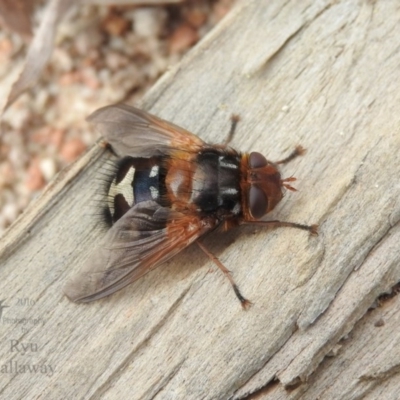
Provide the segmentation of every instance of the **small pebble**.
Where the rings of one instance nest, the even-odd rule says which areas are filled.
[[[86,150],[86,146],[85,144],[81,139],[77,138],[73,138],[68,140],[62,145],[60,152],[62,159],[68,163],[69,163],[73,161]]]
[[[57,167],[55,162],[53,158],[45,158],[40,161],[39,166],[43,176],[47,182],[48,182],[55,176]]]
[[[167,16],[166,10],[162,8],[150,7],[143,7],[135,9],[131,14],[131,16],[133,23],[133,27],[134,31],[138,36],[143,37],[157,37],[162,33]]]
[[[191,10],[186,14],[186,20],[191,26],[195,28],[199,28],[204,25],[207,20],[207,15],[206,10],[203,10],[199,8],[195,8]]]
[[[169,49],[171,53],[179,53],[187,49],[198,41],[199,37],[197,31],[187,24],[183,24],[177,28],[172,35],[170,39]]]
[[[128,20],[119,15],[112,14],[108,16],[107,16],[105,20],[103,21],[103,25],[105,30],[109,35],[116,36],[121,36],[128,30],[129,26],[130,25]]]
[[[42,173],[40,168],[39,161],[36,157],[30,164],[28,168],[27,175],[25,183],[26,187],[31,191],[34,192],[43,188],[45,184],[45,181]]]
[[[9,224],[13,222],[17,217],[19,213],[19,210],[16,204],[14,203],[8,203],[3,207],[2,214],[5,220],[6,224]]]

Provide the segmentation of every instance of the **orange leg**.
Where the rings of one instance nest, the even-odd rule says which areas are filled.
[[[289,227],[309,231],[311,235],[318,235],[318,225],[315,224],[311,225],[305,225],[297,223],[280,221],[278,220],[272,220],[270,221],[246,221],[241,223],[241,225],[251,225],[264,226],[272,228],[281,227]]]
[[[228,146],[232,139],[234,135],[236,130],[237,124],[240,120],[240,117],[237,115],[233,114],[231,117],[231,125],[229,133],[227,138],[222,142],[221,146],[224,147]]]
[[[300,145],[298,145],[292,152],[289,156],[281,160],[275,162],[275,164],[285,164],[291,161],[299,156],[304,154],[306,150]]]
[[[228,279],[231,284],[236,295],[239,300],[240,301],[243,308],[246,309],[250,307],[252,303],[243,296],[240,291],[238,287],[234,281],[230,271],[220,262],[218,258],[213,255],[204,245],[200,240],[196,240],[198,241],[196,242],[202,251],[216,264],[225,275]]]

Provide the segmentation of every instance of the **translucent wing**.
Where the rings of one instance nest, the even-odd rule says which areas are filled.
[[[74,302],[87,302],[99,299],[115,292],[136,280],[151,270],[178,253],[205,233],[216,227],[217,221],[212,218],[203,219],[193,214],[186,215],[161,206],[153,201],[148,201],[140,203],[133,207],[119,220],[110,228],[100,246],[93,253],[87,262],[82,272],[65,286],[65,293]]]
[[[174,150],[178,149],[192,151],[198,151],[205,143],[201,139],[189,132],[171,123],[154,116],[142,110],[123,104],[118,104],[100,108],[88,117],[88,121],[94,124],[96,128],[111,146],[115,153],[121,157],[127,156],[147,158],[153,156],[169,154]]]

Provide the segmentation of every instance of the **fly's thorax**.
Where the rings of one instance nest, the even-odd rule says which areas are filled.
[[[165,174],[162,157],[142,158],[137,158],[125,157],[118,163],[115,175],[109,186],[107,200],[107,207],[113,224],[122,217],[131,207],[140,202],[148,200],[153,200],[161,204],[161,199],[166,190],[164,186]]]
[[[240,164],[241,156],[236,152],[232,150],[220,150],[213,147],[187,157],[171,158],[169,167],[167,168],[166,187],[169,198],[172,205],[179,204],[183,207],[189,208],[205,214],[213,214],[237,216],[241,213],[240,190]]]

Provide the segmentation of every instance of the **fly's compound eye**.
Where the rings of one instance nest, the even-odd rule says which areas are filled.
[[[250,212],[253,218],[258,219],[262,218],[266,213],[268,205],[268,200],[263,190],[258,187],[253,185],[249,191],[249,206]]]
[[[257,152],[251,152],[249,156],[249,164],[250,168],[258,168],[265,167],[268,163],[267,159],[261,154]]]

